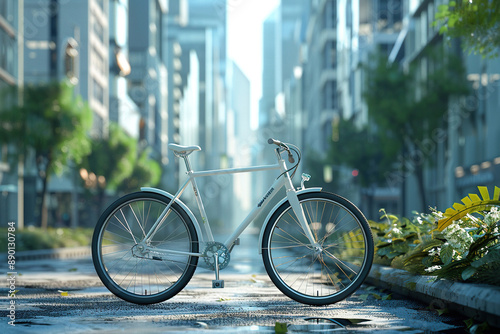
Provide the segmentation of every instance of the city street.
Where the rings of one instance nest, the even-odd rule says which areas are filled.
[[[182,292],[173,298],[160,304],[141,306],[125,302],[112,295],[101,283],[95,272],[90,258],[58,260],[54,259],[18,262],[15,267],[20,275],[16,278],[15,327],[9,326],[7,289],[2,285],[0,298],[1,310],[0,333],[83,333],[87,332],[110,333],[114,332],[131,333],[191,332],[210,333],[265,333],[344,332],[343,327],[350,332],[386,332],[424,333],[439,332],[458,333],[463,332],[463,319],[449,314],[438,315],[433,305],[426,305],[392,295],[387,291],[380,291],[366,285],[345,301],[325,307],[314,307],[300,304],[284,296],[269,280],[255,246],[257,235],[244,235],[240,246],[234,248],[230,265],[221,272],[221,279],[225,280],[225,289],[211,289],[212,272],[199,267],[192,280]]]

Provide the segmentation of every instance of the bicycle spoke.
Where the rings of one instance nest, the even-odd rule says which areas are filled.
[[[337,284],[334,282],[333,281],[332,276],[335,276],[335,274],[328,266],[324,261],[323,259],[319,260],[323,263],[322,270],[325,269],[326,273],[325,274],[326,278],[327,276],[330,282],[331,282],[332,286],[336,286]],[[345,286],[340,279],[339,282],[345,289]],[[329,271],[330,273],[327,272]]]
[[[305,247],[305,245],[293,245],[289,246],[283,246],[267,248],[268,249],[272,250],[283,249],[288,249],[292,248]],[[273,243],[277,243],[279,242],[275,242]]]
[[[335,265],[339,267],[340,270],[342,270],[338,264],[339,263],[341,263],[343,265],[353,273],[356,275],[359,273],[359,270],[357,271],[348,266],[344,261],[340,260],[340,259],[329,252],[326,251],[325,254],[334,261]]]
[[[132,237],[132,238],[134,241],[134,243],[137,243],[130,227],[122,210],[120,210],[121,215],[122,214],[125,224],[121,222],[121,220],[117,217],[115,215],[115,219],[122,225],[125,230],[129,232]],[[127,226],[124,225],[126,224]]]
[[[130,204],[129,206],[132,213],[136,219],[139,227],[140,227],[144,237],[146,236],[146,234],[140,220],[138,218],[135,211]],[[144,207],[144,204],[143,205]]]

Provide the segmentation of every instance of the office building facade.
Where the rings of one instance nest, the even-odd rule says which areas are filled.
[[[128,82],[127,77],[131,71],[131,67],[128,58],[128,23],[129,11],[128,0],[110,0],[109,3],[109,121],[118,124],[132,137],[138,139],[139,136],[140,113],[137,106],[130,97],[128,91]]]
[[[487,186],[492,194],[494,187],[500,185],[500,148],[497,144],[500,136],[497,127],[500,122],[498,110],[500,106],[500,61],[499,57],[487,58],[462,51],[458,41],[447,43],[439,33],[439,26],[432,26],[439,6],[448,1],[430,0],[410,0],[404,8],[407,28],[402,37],[404,41],[400,49],[394,50],[394,54],[404,51],[404,57],[401,61],[403,66],[415,65],[422,80],[431,75],[433,70],[433,65],[422,51],[433,45],[440,47],[448,53],[461,56],[465,69],[465,79],[470,89],[467,95],[454,97],[450,103],[441,127],[434,131],[440,131],[445,135],[438,137],[433,137],[426,145],[422,153],[435,162],[424,166],[424,184],[428,197],[428,202],[442,211],[470,193],[478,193],[477,186]],[[405,198],[408,212],[412,206],[422,206],[415,194],[416,181],[412,174],[407,176]]]
[[[0,96],[2,100],[2,108],[17,104],[16,87],[21,87],[23,84],[23,62],[18,59],[22,56],[23,31],[22,22],[19,17],[23,10],[23,1],[6,0],[0,2]],[[9,149],[6,144],[0,144],[0,226],[7,226],[7,222],[14,221],[23,224],[18,218],[24,215],[23,202],[23,192],[19,193],[19,185],[22,189],[23,184],[17,177],[18,169],[11,169],[8,159]]]
[[[66,77],[75,84],[75,91],[87,101],[93,112],[93,126],[90,134],[95,137],[106,136],[109,119],[109,36],[108,18],[109,2],[101,0],[76,0],[69,2],[62,2],[54,0],[26,0],[24,8],[24,23],[25,37],[24,60],[24,80],[26,84],[59,81]]]
[[[140,110],[139,133],[139,139],[143,149],[147,147],[152,148],[152,158],[158,161],[163,169],[168,162],[168,115],[166,110],[168,98],[167,93],[167,70],[162,58],[163,49],[162,45],[163,25],[164,16],[167,11],[168,5],[166,0],[129,0],[129,12],[134,14],[129,16],[128,28],[129,42],[129,60],[132,72],[128,75],[129,94]]]

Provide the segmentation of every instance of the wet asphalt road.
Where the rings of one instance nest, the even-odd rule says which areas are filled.
[[[381,291],[365,285],[345,301],[325,307],[315,307],[300,304],[283,295],[268,278],[256,248],[256,236],[244,235],[241,245],[234,248],[229,266],[221,272],[221,279],[225,280],[225,289],[211,289],[213,273],[202,267],[198,268],[192,280],[183,291],[173,298],[160,304],[141,306],[129,303],[115,297],[103,286],[95,272],[90,258],[78,259],[25,261],[16,263],[17,272],[22,275],[16,277],[16,298],[8,298],[7,283],[2,284],[0,290],[0,333],[161,333],[165,332],[174,333],[194,332],[201,333],[321,333],[335,332],[386,333],[465,333],[463,319],[459,316],[448,314],[438,315],[439,304],[427,305],[395,296],[388,291]],[[15,300],[15,326],[9,325],[9,302]],[[2,265],[4,277],[7,271]]]

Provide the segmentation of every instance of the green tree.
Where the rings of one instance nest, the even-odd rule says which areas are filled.
[[[455,56],[446,53],[441,49],[432,48],[425,51],[422,57],[427,61],[423,62],[414,61],[405,71],[397,63],[387,63],[387,58],[380,54],[374,66],[367,66],[367,84],[364,94],[370,117],[377,130],[378,135],[383,146],[385,158],[394,161],[395,171],[385,173],[386,180],[393,184],[401,182],[409,172],[416,176],[421,201],[424,211],[427,205],[427,200],[423,172],[426,163],[432,163],[437,143],[446,133],[445,123],[450,97],[468,93],[464,68],[460,59]],[[421,78],[422,64],[428,64],[424,70],[432,69],[425,78]]]
[[[137,157],[137,143],[135,139],[130,136],[116,123],[111,123],[109,127],[109,138],[100,138],[92,140],[91,148],[91,152],[84,160],[82,167],[84,168],[81,172],[86,188],[97,190],[97,195],[98,211],[101,212],[101,205],[103,204],[105,189],[114,191],[128,177],[132,174]]]
[[[385,146],[381,143],[382,139],[376,131],[370,131],[370,127],[366,124],[359,127],[355,124],[353,120],[340,119],[334,126],[334,130],[336,134],[335,139],[331,143],[328,155],[328,159],[358,170],[359,174],[357,178],[360,185],[364,187],[369,187],[373,185],[381,185],[385,180],[382,174],[392,162],[388,160],[384,150],[390,150],[392,146],[388,142]]]
[[[500,45],[500,1],[496,0],[459,0],[457,1],[451,1],[447,4],[440,5],[436,14],[434,25],[440,26],[440,33],[452,38],[460,38],[463,43],[463,48],[469,52],[473,52],[485,56],[497,56]]]
[[[328,160],[337,162],[337,163],[351,168],[357,170],[358,174],[355,181],[366,190],[378,186],[385,186],[385,181],[384,172],[390,169],[393,161],[388,158],[395,154],[395,145],[390,141],[384,143],[382,138],[375,128],[368,123],[358,127],[353,119],[345,119],[341,118],[338,122],[334,122],[333,129],[334,134],[328,154]],[[365,195],[367,199],[368,212],[373,212],[374,208],[373,196],[371,191],[366,191]]]
[[[47,228],[47,213],[45,205],[45,200],[48,180],[53,173],[62,173],[70,162],[80,163],[90,150],[90,142],[87,135],[92,123],[92,112],[86,103],[84,103],[80,96],[75,96],[73,86],[66,81],[25,86],[21,93],[23,104],[9,107],[0,113],[0,141],[11,144],[15,149],[18,158],[24,159],[30,151],[34,153],[38,174],[42,182],[42,192],[38,195],[39,199],[38,218],[41,227]]]
[[[161,168],[159,163],[149,157],[149,150],[147,149],[142,151],[139,155],[137,159],[133,169],[132,174],[120,183],[118,187],[118,190],[126,193],[134,191],[138,191],[142,186],[147,186],[154,187],[158,185],[160,181],[161,175]]]

